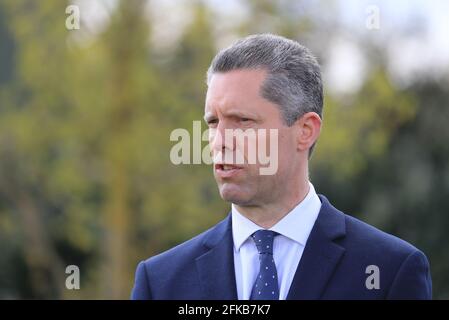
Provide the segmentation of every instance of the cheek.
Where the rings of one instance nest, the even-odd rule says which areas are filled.
[[[276,155],[277,153],[278,137],[277,130],[269,129],[259,129],[255,135],[249,141],[248,145],[252,147],[245,151],[253,151],[256,155],[259,163],[264,163],[267,157],[271,157]],[[275,152],[276,154],[271,154]]]
[[[245,163],[252,165],[256,164],[259,158],[258,155],[259,143],[256,131],[251,132],[247,131],[243,134],[238,132],[234,138],[235,148],[234,153],[236,154],[233,156],[239,159],[242,157],[248,161]]]
[[[292,137],[292,136],[288,134],[283,133],[279,135],[278,144],[278,157],[280,165],[283,164],[287,165],[291,165],[291,161],[293,160],[296,150],[295,141]]]

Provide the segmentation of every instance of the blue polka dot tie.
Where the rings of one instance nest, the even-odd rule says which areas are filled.
[[[273,242],[274,238],[277,234],[276,232],[268,230],[259,230],[254,233],[251,236],[255,243],[259,254],[260,270],[253,287],[250,299],[253,300],[279,300],[279,293],[277,272],[273,256]]]

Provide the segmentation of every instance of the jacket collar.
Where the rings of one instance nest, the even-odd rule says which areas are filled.
[[[324,195],[319,195],[322,205],[317,219],[308,239],[301,259],[292,282],[287,298],[292,300],[301,299],[319,299],[323,292],[338,263],[345,252],[345,248],[334,242],[336,239],[344,237],[346,232],[344,214],[332,206]],[[226,218],[218,224],[208,234],[202,244],[209,250],[197,258],[196,263],[204,300],[236,300],[237,296],[233,252],[232,225],[231,213]]]

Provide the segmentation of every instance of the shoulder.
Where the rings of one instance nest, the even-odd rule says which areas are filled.
[[[372,254],[388,256],[395,256],[404,258],[412,253],[419,251],[416,247],[401,238],[385,232],[354,217],[347,214],[344,214],[346,229],[346,245],[352,249],[358,248],[363,252],[371,252]]]
[[[361,266],[369,268],[375,266],[381,275],[380,280],[386,286],[387,290],[385,294],[387,299],[431,299],[432,295],[432,285],[429,262],[425,254],[420,250],[411,244],[393,235],[386,233],[355,218],[345,215],[347,230],[347,237],[346,246],[348,256],[354,265]],[[369,272],[374,272],[371,268]],[[364,271],[367,273],[368,269]]]
[[[183,267],[194,262],[196,258],[207,252],[209,247],[215,242],[219,241],[230,227],[230,217],[228,216],[217,224],[209,229],[194,237],[168,250],[147,259],[142,262],[147,269],[151,269],[153,272],[164,271],[166,274],[169,270],[178,269]]]
[[[334,231],[341,237],[338,241],[349,251],[359,252],[363,255],[378,255],[391,257],[392,256],[403,258],[419,250],[414,246],[406,241],[398,237],[383,231],[369,224],[339,210],[332,206],[325,196],[320,195],[322,206],[320,213],[327,222],[321,222],[327,229],[338,229],[340,232]]]
[[[429,299],[432,295],[432,287],[429,262],[424,253],[408,242],[393,235],[382,231],[377,228],[349,215],[344,213],[333,207],[325,197],[321,196],[322,204],[322,210],[324,218],[327,222],[322,222],[328,229],[335,228],[340,230],[334,239],[335,243],[344,248],[343,258],[340,262],[340,269],[345,271],[345,275],[350,274],[350,277],[340,276],[345,279],[346,286],[349,282],[355,287],[360,287],[363,294],[369,294],[373,291],[366,291],[364,286],[367,275],[375,269],[379,273],[383,297],[390,299]]]

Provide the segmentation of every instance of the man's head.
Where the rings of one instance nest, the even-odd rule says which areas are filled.
[[[268,145],[278,143],[277,155],[278,169],[274,175],[260,175],[261,163],[247,164],[226,168],[219,164],[214,166],[214,173],[223,199],[244,206],[261,205],[265,202],[281,201],[290,188],[296,188],[301,179],[307,177],[307,164],[320,131],[323,102],[322,82],[319,64],[307,48],[294,41],[275,35],[263,34],[250,36],[240,40],[217,54],[213,60],[207,74],[208,90],[206,100],[205,117],[210,129],[209,138],[214,157],[224,159],[226,155],[235,153],[240,147],[238,141],[226,142],[224,138],[226,129],[258,130],[266,128],[267,136],[262,142]],[[269,134],[270,129],[275,129],[278,133],[276,141],[271,141]],[[261,138],[257,137],[251,142],[260,147]],[[247,160],[248,148],[243,147],[242,152]]]

